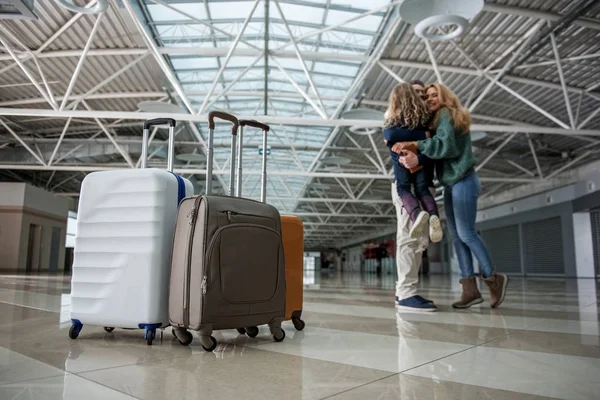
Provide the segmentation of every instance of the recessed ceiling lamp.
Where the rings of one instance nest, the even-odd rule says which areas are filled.
[[[155,101],[143,101],[137,104],[139,110],[146,112],[158,113],[169,114],[188,114],[188,112],[182,108],[176,105],[170,103]]]
[[[102,13],[106,11],[108,7],[108,0],[96,0],[96,4],[91,7],[81,7],[74,4],[72,0],[71,1],[67,0],[53,0],[57,3],[64,8],[65,8],[76,13],[89,14],[97,14]]]
[[[373,127],[361,127],[353,126],[349,128],[349,131],[355,134],[360,135],[371,135],[378,132],[380,129],[380,127],[383,123],[385,117],[383,112],[377,110],[365,108],[357,108],[346,112],[341,115],[342,119],[372,120],[374,121]]]
[[[323,163],[329,165],[346,165],[351,163],[351,159],[346,157],[340,156],[326,156],[328,157],[323,157],[319,160]]]
[[[484,0],[405,0],[400,6],[400,14],[402,19],[407,22],[414,25],[415,34],[420,37],[433,41],[448,40],[454,39],[462,35],[469,28],[469,20],[475,17],[483,8],[484,4]],[[456,28],[446,33],[432,33],[430,28],[442,26],[453,26]]]

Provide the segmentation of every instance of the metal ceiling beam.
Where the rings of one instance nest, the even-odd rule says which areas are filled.
[[[158,47],[158,52],[162,55],[173,55],[226,56],[228,48],[203,48],[185,47],[181,48],[173,47]],[[366,62],[370,57],[363,55],[343,54],[320,52],[303,52],[302,54],[305,60],[316,61],[339,61]],[[95,57],[143,55],[149,50],[136,48],[137,49],[90,49],[86,57]],[[408,60],[388,59],[379,59],[382,63],[388,66],[397,66],[429,70],[433,70],[432,64]],[[504,79],[525,84],[562,90],[561,85],[553,82],[515,76],[506,75]],[[59,50],[39,53],[36,57],[39,59],[81,57],[82,50]],[[439,72],[447,72],[468,75],[479,76],[480,72],[475,69],[442,64],[438,63]],[[237,48],[233,55],[238,56],[260,57],[264,52],[258,50]],[[279,51],[271,50],[271,56],[282,58],[295,58],[296,54],[292,51]],[[0,61],[14,60],[10,56],[0,54]],[[580,92],[583,88],[567,86],[568,91]]]
[[[483,10],[485,11],[497,13],[508,14],[520,17],[525,17],[538,19],[542,19],[555,22],[560,20],[563,16],[562,15],[540,10],[535,10],[530,8],[497,4],[486,3]],[[579,17],[571,22],[575,25],[596,30],[600,30],[600,21],[595,19]]]
[[[109,119],[143,120],[168,116],[180,121],[207,123],[207,115],[175,114],[140,112],[106,111],[94,111],[72,110],[57,111],[45,109],[0,108],[0,115],[9,116],[28,116],[66,119],[70,117],[84,119],[96,118]],[[261,116],[261,122],[276,125],[331,127],[348,127],[352,126],[361,127],[380,127],[381,121],[367,120],[334,119],[308,118],[273,116]],[[511,132],[568,135],[600,136],[600,130],[567,129],[524,125],[505,125],[473,124],[470,129],[492,132]],[[239,116],[239,118],[253,119],[255,116]]]
[[[533,44],[525,52],[521,54],[507,72],[509,73],[513,71],[515,67],[521,65],[543,48],[550,40],[554,35],[554,37],[558,36],[582,15],[598,3],[598,0],[579,0],[576,4],[556,21],[554,25],[548,26],[548,28],[541,33],[537,41]]]
[[[392,174],[359,173],[347,172],[317,172],[286,170],[273,170],[268,172],[269,176],[303,177],[312,178],[330,178],[361,179],[392,180]],[[27,164],[0,164],[0,169],[7,170],[27,170],[34,171],[38,170],[53,171],[79,171],[88,172],[123,169],[123,165],[99,164],[101,165],[79,164],[64,164],[48,166],[43,166]],[[485,182],[531,183],[538,180],[525,178],[508,178],[488,177],[480,176],[480,181]],[[181,174],[190,174],[205,175],[207,170],[198,168],[175,168],[174,172]],[[218,169],[213,171],[213,174],[217,176],[228,176],[231,172],[227,170]],[[245,176],[254,175],[262,175],[262,170],[244,170]]]

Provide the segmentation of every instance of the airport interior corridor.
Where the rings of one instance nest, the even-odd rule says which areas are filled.
[[[512,278],[507,298],[501,308],[492,311],[486,303],[466,311],[454,311],[450,305],[461,291],[456,277],[426,276],[421,282],[421,294],[435,301],[440,311],[431,314],[399,313],[394,308],[394,277],[386,274],[380,280],[373,274],[346,274],[324,271],[305,271],[304,312],[305,330],[299,333],[288,321],[284,325],[287,335],[285,342],[275,344],[264,326],[256,338],[240,335],[234,330],[215,332],[219,345],[213,354],[203,351],[197,339],[188,347],[180,346],[167,327],[151,346],[147,345],[140,330],[115,330],[107,334],[101,327],[86,326],[76,340],[69,339],[70,276],[0,275],[0,313],[5,321],[0,328],[0,399],[7,399],[176,399],[191,398],[201,393],[204,399],[447,399],[536,399],[541,398],[594,399],[600,389],[597,372],[600,368],[600,331],[597,280]]]

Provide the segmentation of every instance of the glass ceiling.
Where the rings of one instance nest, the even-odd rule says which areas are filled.
[[[160,1],[168,5],[157,4],[151,0],[144,0],[144,13],[158,46],[229,49],[254,5],[254,1],[197,0]],[[361,66],[361,62],[335,61],[335,54],[367,55],[383,20],[384,12],[379,12],[326,32],[297,41],[301,52],[323,53],[332,57],[323,61],[306,60],[306,65],[321,98],[325,113],[330,117],[350,88]],[[265,68],[265,57],[233,55],[230,59],[214,90],[211,101],[218,96],[251,65],[255,63],[229,91],[212,104],[209,110],[223,110],[238,115],[256,115],[257,121],[264,114]],[[363,12],[389,4],[391,0],[279,0],[279,4],[294,38],[299,39],[323,27],[341,23]],[[308,169],[329,135],[331,128],[292,126],[272,126],[269,144],[278,147],[271,150],[268,159],[268,170],[291,170]],[[197,110],[201,107],[206,95],[210,91],[226,56],[207,56],[171,55],[168,59],[189,99]],[[267,115],[319,118],[319,114],[301,95],[273,61],[269,59]],[[292,212],[308,180],[306,177],[272,177],[268,181],[267,200],[284,212]],[[265,46],[265,3],[260,1],[236,49],[263,51]],[[274,50],[290,43],[290,36],[274,0],[270,0],[268,49]],[[261,143],[261,133],[254,129],[248,129],[244,137],[244,171],[260,170],[261,162],[258,148]],[[297,58],[276,57],[277,61],[289,75],[315,103],[319,103]],[[260,175],[245,174],[244,197],[258,198],[260,194]],[[230,151],[226,148],[216,148],[215,159],[218,166],[228,170]],[[215,132],[215,142],[230,141],[227,124],[219,124]],[[311,146],[310,150],[297,151],[291,147]],[[203,136],[207,136],[206,126],[198,126]],[[294,48],[288,45],[284,51],[293,52]],[[227,185],[229,179],[225,175],[224,180]],[[212,26],[201,23],[210,22]]]

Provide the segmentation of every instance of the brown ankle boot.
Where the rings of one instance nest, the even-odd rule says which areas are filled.
[[[477,282],[475,277],[460,279],[463,290],[460,300],[459,300],[452,304],[453,307],[459,309],[464,309],[483,302],[483,298],[482,298],[477,286]]]
[[[490,304],[492,308],[498,307],[504,300],[509,279],[506,275],[502,274],[497,274],[495,271],[492,276],[487,278],[483,279],[484,283],[488,286],[489,290],[490,298]]]

